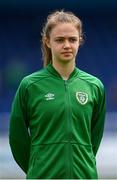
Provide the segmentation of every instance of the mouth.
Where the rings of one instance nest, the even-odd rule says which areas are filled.
[[[66,55],[71,55],[72,53],[73,52],[64,51],[66,52],[62,52],[61,54]]]

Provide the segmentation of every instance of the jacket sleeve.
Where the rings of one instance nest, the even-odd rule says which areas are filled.
[[[95,97],[96,100],[94,108],[93,116],[92,120],[91,133],[91,138],[93,150],[95,157],[96,155],[98,150],[103,134],[104,129],[105,117],[106,108],[105,101],[105,92],[103,84],[100,81],[100,86],[96,88],[96,92]]]
[[[30,137],[28,129],[28,124],[27,107],[27,103],[26,94],[27,96],[26,89],[26,83],[25,83],[22,81],[16,93],[12,106],[10,117],[9,135],[9,141],[12,153],[14,158],[17,163],[22,169],[25,173],[27,173],[28,167],[29,158],[30,150]]]

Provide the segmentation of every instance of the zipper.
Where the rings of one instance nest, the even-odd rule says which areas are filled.
[[[71,128],[71,115],[70,102],[69,89],[68,85],[68,81],[66,80],[64,80],[65,88],[66,103],[65,101],[66,105],[66,114],[67,124],[66,122],[67,128],[66,128],[67,146],[66,144],[67,148],[66,150],[67,154],[67,159],[69,159],[67,163],[67,166],[66,177],[70,179],[72,178],[72,172],[71,168],[72,169],[71,167],[72,163],[71,165],[72,161],[71,146],[71,131],[72,133]]]
[[[66,111],[67,117],[67,127],[68,129],[67,136],[69,143],[71,139],[71,130],[70,121],[71,123],[70,115],[71,117],[70,108],[70,103],[69,90],[68,83],[66,79],[65,83],[65,87],[66,97],[66,109],[67,113]]]

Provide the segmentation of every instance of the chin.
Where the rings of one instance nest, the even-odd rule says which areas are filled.
[[[62,57],[61,60],[65,61],[69,61],[73,60],[73,57]]]
[[[61,61],[65,63],[68,63],[74,61],[73,59],[62,59]]]

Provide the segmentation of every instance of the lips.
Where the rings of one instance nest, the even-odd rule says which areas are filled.
[[[66,52],[62,52],[61,54],[71,54],[73,52],[64,51]]]

